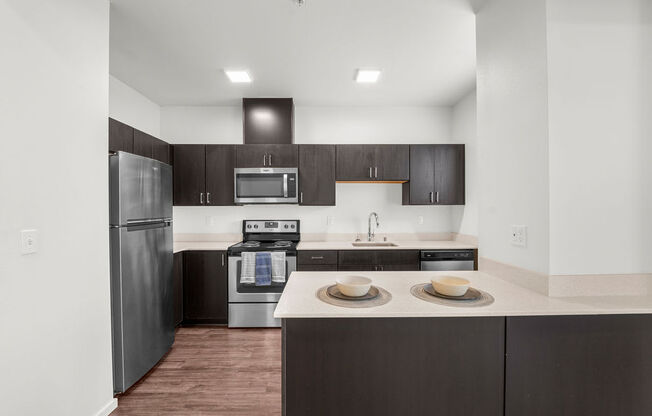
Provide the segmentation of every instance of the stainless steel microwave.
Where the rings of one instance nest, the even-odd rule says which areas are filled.
[[[298,204],[298,168],[236,168],[234,171],[234,200],[235,204]]]

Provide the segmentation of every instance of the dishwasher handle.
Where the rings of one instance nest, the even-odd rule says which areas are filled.
[[[475,256],[474,250],[421,250],[421,261],[470,261],[474,260]]]

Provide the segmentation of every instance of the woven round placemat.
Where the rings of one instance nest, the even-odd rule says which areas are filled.
[[[375,286],[380,292],[378,296],[372,299],[364,300],[345,300],[332,297],[327,292],[327,290],[332,285],[326,286],[319,289],[316,294],[317,298],[323,302],[336,306],[352,308],[369,308],[383,305],[389,302],[392,298],[391,294],[381,287]]]
[[[493,296],[485,292],[475,288],[474,289],[481,293],[481,297],[476,300],[453,300],[436,297],[426,292],[424,289],[430,283],[421,283],[423,284],[418,284],[411,287],[410,291],[412,295],[422,300],[440,305],[456,307],[473,307],[486,306],[492,304],[494,300]]]

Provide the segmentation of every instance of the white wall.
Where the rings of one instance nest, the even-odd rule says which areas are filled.
[[[544,0],[494,0],[486,3],[476,15],[477,59],[477,129],[478,133],[480,210],[479,215],[479,239],[483,255],[495,260],[542,273],[547,273],[549,263],[548,164],[547,87],[546,49],[546,17]],[[524,248],[510,245],[511,225],[528,225],[528,246]]]
[[[645,93],[640,96],[641,100],[641,104],[639,111],[644,124],[643,131],[643,135],[644,139],[642,149],[639,155],[643,169],[643,187],[642,192],[643,198],[642,211],[649,214],[643,216],[642,226],[646,231],[643,242],[638,248],[640,257],[647,259],[647,264],[643,265],[648,272],[652,271],[652,223],[652,204],[652,163],[649,163],[652,153],[652,132],[652,97],[652,2],[644,0],[641,14],[644,27],[642,34],[642,87]],[[652,280],[649,286],[649,293],[652,293]]]
[[[0,413],[7,415],[34,415],[93,416],[113,403],[112,391],[108,227],[108,179],[107,148],[109,5],[107,0],[69,0],[53,2],[32,0],[0,1],[0,48],[2,52],[0,114],[3,150],[0,154],[0,184],[3,194],[0,210],[0,326],[3,330],[0,345]],[[40,240],[38,253],[24,256],[19,254],[19,229],[38,229]]]
[[[419,232],[452,232],[451,207],[401,206],[401,184],[337,184],[337,207],[268,206],[260,207],[174,207],[175,233],[239,233],[242,219],[253,218],[299,218],[302,222],[302,231],[308,233],[335,232],[366,232],[368,214],[374,210],[380,215],[381,227],[378,233]],[[295,143],[307,143],[450,143],[451,129],[451,109],[436,107],[308,107],[296,106],[295,111]],[[172,143],[242,143],[242,111],[240,107],[163,107],[161,123],[162,138]],[[327,217],[333,217],[333,224],[327,224]],[[418,223],[419,217],[423,217],[423,224]]]
[[[478,168],[479,160],[478,153],[476,113],[476,91],[474,89],[459,100],[452,110],[452,138],[454,142],[465,144],[465,180],[466,202],[464,206],[453,207],[452,214],[453,230],[462,234],[477,236],[479,227],[478,222],[479,213],[478,200]]]
[[[332,106],[295,106],[295,143],[301,144],[350,143],[429,143],[450,141],[451,129],[451,111],[450,107]],[[224,143],[243,144],[242,107],[186,107],[164,106],[161,110],[161,128],[162,138],[172,143]]]
[[[160,137],[161,111],[160,106],[114,76],[109,76],[109,116],[122,122],[156,137]]]
[[[640,10],[650,0],[576,0],[571,2],[563,0],[548,0],[548,60],[550,159],[550,274],[607,274],[652,272],[652,249],[649,217],[652,213],[649,196],[651,187],[649,166],[652,160],[649,143],[652,139],[649,127],[651,111],[641,111],[651,92],[649,85],[644,89],[644,76],[649,78],[650,64],[644,67],[642,57],[644,39],[649,40],[650,33],[645,34]]]

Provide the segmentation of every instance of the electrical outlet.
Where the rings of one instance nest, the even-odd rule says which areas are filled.
[[[527,247],[527,226],[523,225],[512,225],[511,230],[511,244],[515,246],[523,247]]]
[[[30,229],[32,230],[21,230],[21,254],[30,254],[38,252],[38,230]]]
[[[424,217],[422,216],[418,216],[417,219],[418,224],[420,225],[424,224]]]
[[[335,218],[332,216],[327,216],[327,225],[334,225],[335,223]]]

